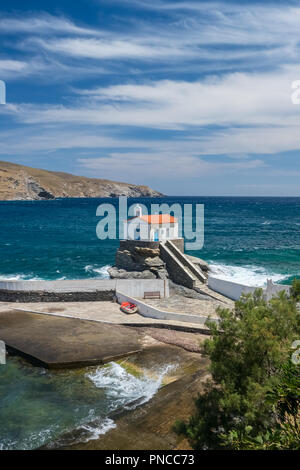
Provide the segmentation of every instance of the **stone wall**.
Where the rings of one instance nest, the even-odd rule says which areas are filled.
[[[28,291],[0,290],[0,302],[19,302],[23,303],[50,302],[77,302],[100,301],[108,301],[113,300],[115,294],[115,290],[88,291],[84,292],[57,292],[35,291]]]
[[[0,301],[5,302],[66,302],[89,301],[107,301],[112,300],[117,290],[133,296],[143,298],[145,292],[152,291],[159,291],[162,298],[169,297],[169,281],[158,279],[143,279],[139,280],[131,279],[113,279],[92,280],[56,281],[0,281]]]

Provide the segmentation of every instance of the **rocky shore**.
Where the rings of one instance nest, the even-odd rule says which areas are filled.
[[[105,434],[91,440],[85,439],[84,431],[76,430],[60,437],[57,441],[48,444],[42,449],[83,450],[153,450],[190,449],[189,443],[174,432],[173,427],[176,420],[187,419],[192,413],[194,409],[194,401],[209,376],[207,359],[201,355],[201,343],[207,338],[202,335],[189,333],[176,333],[174,338],[168,330],[160,333],[160,340],[153,339],[151,331],[143,331],[145,349],[135,356],[131,356],[123,364],[130,370],[137,373],[142,370],[147,374],[155,374],[163,364],[175,365],[164,378],[161,388],[148,402],[137,406],[133,404],[132,409],[116,411],[110,417],[115,422],[116,426]],[[184,343],[187,349],[183,348]],[[176,344],[171,342],[175,340]]]

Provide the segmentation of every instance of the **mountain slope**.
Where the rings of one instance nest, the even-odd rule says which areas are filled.
[[[7,162],[0,161],[0,200],[30,200],[53,199],[61,197],[111,197],[123,195],[129,197],[156,197],[162,194],[148,187],[101,179],[83,177],[61,172],[55,172],[33,168]]]

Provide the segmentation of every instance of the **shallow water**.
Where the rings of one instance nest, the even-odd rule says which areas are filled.
[[[109,415],[114,411],[134,407],[149,400],[157,391],[161,385],[164,377],[175,365],[168,364],[159,366],[154,378],[142,372],[138,377],[129,373],[122,365],[113,362],[103,366],[75,370],[51,372],[47,370],[31,366],[27,362],[15,357],[10,357],[6,365],[0,366],[0,449],[34,449],[55,440],[59,441],[61,435],[70,433],[70,443],[77,439],[83,441],[97,438],[116,425]]]

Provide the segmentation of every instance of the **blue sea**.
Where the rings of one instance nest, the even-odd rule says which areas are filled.
[[[113,411],[130,407],[132,402],[144,403],[152,397],[161,385],[164,374],[176,364],[158,364],[159,375],[155,380],[145,373],[140,377],[134,377],[121,363],[111,363],[101,367],[86,368],[81,370],[49,371],[32,366],[20,358],[8,357],[7,365],[0,365],[0,449],[33,449],[64,436],[62,444],[97,438],[117,425],[110,416]],[[0,279],[48,279],[101,278],[108,277],[107,268],[114,264],[115,253],[118,246],[118,240],[98,240],[96,233],[96,227],[99,221],[96,212],[98,205],[109,202],[118,207],[118,199],[61,199],[49,201],[32,201],[0,202]],[[215,276],[250,285],[263,285],[270,276],[276,282],[289,283],[296,276],[300,277],[300,198],[225,198],[217,197],[130,199],[128,204],[143,203],[149,208],[151,203],[205,204],[205,239],[203,249],[189,253],[209,261]]]
[[[190,252],[193,256],[198,256],[211,263],[213,274],[217,277],[251,285],[264,285],[268,276],[277,282],[288,284],[295,277],[300,276],[300,198],[192,197],[166,197],[157,199],[144,198],[127,200],[129,205],[139,202],[150,208],[151,203],[205,204],[205,240],[203,249]],[[47,201],[14,201],[0,202],[0,279],[45,279],[49,280],[60,279],[97,278],[108,277],[107,268],[114,264],[115,254],[119,240],[98,240],[96,233],[96,226],[100,219],[96,215],[97,206],[108,201],[118,207],[118,198],[110,199],[62,199]]]

